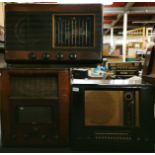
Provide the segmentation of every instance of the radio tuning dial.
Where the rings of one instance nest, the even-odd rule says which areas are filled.
[[[57,53],[56,58],[58,60],[62,60],[64,57],[65,56],[61,53]]]
[[[37,58],[37,57],[35,53],[29,53],[28,58],[29,56],[29,60],[36,60]]]
[[[69,56],[70,60],[76,60],[77,58],[77,54],[73,53],[72,52]]]

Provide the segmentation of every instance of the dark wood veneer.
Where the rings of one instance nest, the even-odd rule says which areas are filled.
[[[62,5],[58,4],[45,4],[41,3],[39,4],[7,4],[6,11],[22,11],[28,12],[31,11],[35,11],[39,12],[37,11],[56,12],[66,12],[67,9],[67,12],[81,12],[81,6],[83,6],[83,4],[79,5],[81,4],[75,5],[63,5],[63,8]],[[100,6],[98,5],[94,6],[93,4],[85,4],[85,11],[88,12],[96,11],[96,9],[101,9],[101,4]]]

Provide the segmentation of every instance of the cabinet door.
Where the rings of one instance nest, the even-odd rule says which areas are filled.
[[[70,85],[69,74],[68,70],[61,70],[39,69],[13,69],[3,71],[2,82],[3,87],[2,92],[2,140],[3,144],[10,145],[37,145],[52,145],[67,144],[68,140],[68,135],[69,105],[69,99]]]

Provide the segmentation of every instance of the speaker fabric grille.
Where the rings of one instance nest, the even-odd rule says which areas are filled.
[[[56,97],[58,96],[58,92],[57,88],[58,86],[57,77],[52,76],[50,77],[35,77],[27,76],[21,77],[16,76],[12,77],[11,78],[11,96],[16,97]]]
[[[6,15],[6,24],[5,22],[6,28],[6,49],[9,50],[9,49],[14,50],[49,50],[51,47],[52,37],[52,19],[51,21],[52,16],[48,13],[42,12],[26,12],[28,13],[22,12],[7,12]]]
[[[124,119],[123,110],[123,91],[85,91],[85,125],[88,126],[123,126],[123,117]]]

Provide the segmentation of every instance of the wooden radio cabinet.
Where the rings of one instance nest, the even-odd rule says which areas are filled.
[[[70,82],[69,73],[68,69],[56,69],[58,70],[50,69],[34,69],[6,69],[1,71],[2,89],[2,111],[1,115],[2,119],[2,145],[23,145],[27,146],[40,145],[64,145],[68,144],[69,122],[69,106]]]
[[[74,5],[58,4],[12,4],[6,4],[5,9],[5,37],[6,41],[5,45],[6,50],[5,53],[6,61],[10,63],[15,63],[19,62],[28,63],[44,63],[71,64],[69,65],[80,63],[84,64],[91,63],[95,64],[102,61],[102,46],[103,30],[102,26],[103,22],[102,18],[103,14],[102,10],[103,8],[101,4],[78,4]]]

